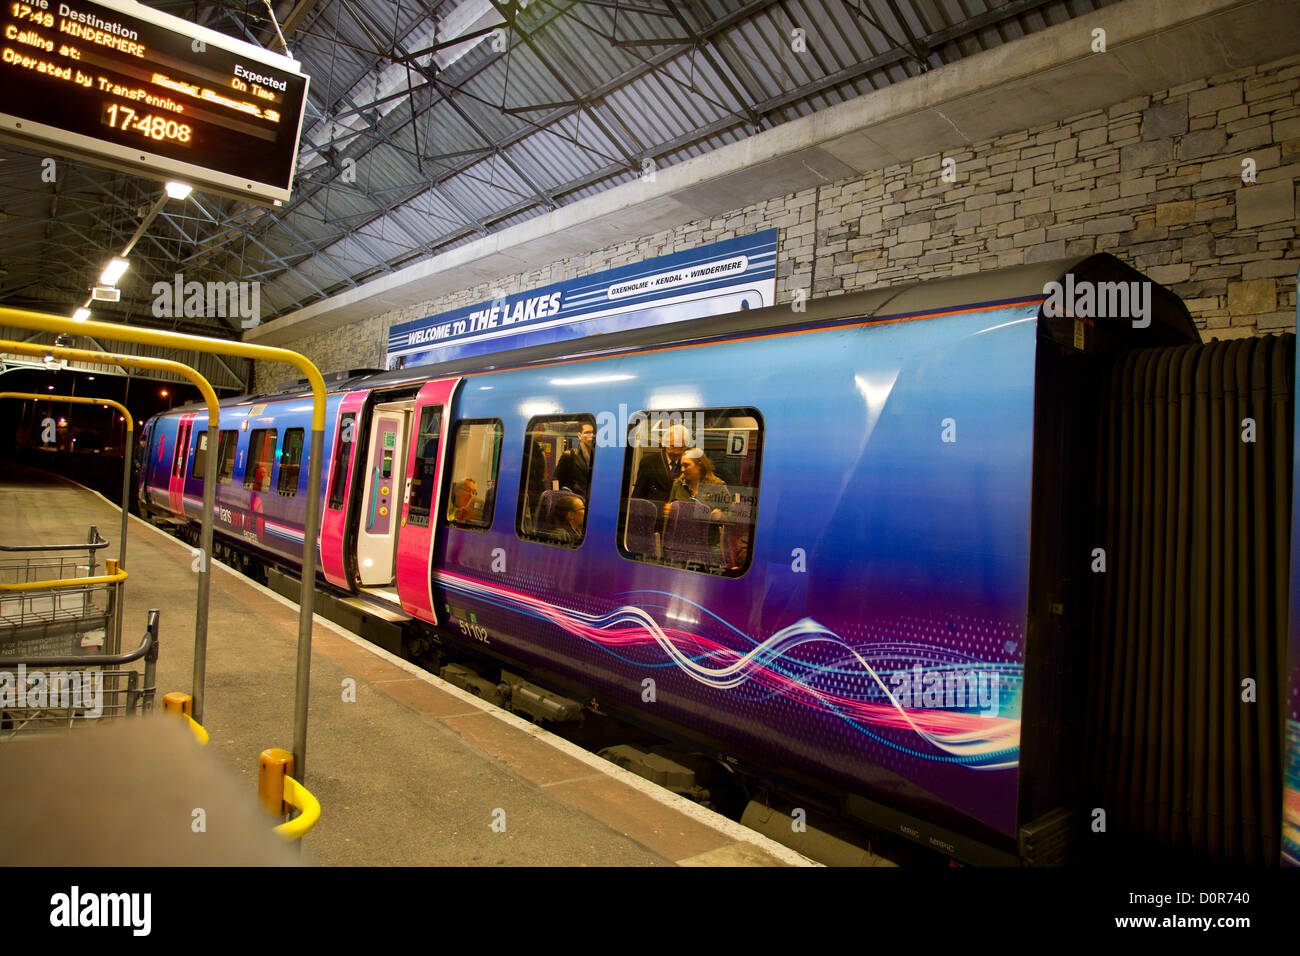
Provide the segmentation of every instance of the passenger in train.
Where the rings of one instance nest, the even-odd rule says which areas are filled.
[[[479,521],[483,513],[482,501],[476,498],[477,490],[476,483],[472,477],[467,477],[453,486],[452,501],[449,510],[448,520],[463,522]]]
[[[524,458],[525,462],[525,481],[521,490],[521,513],[527,516],[527,527],[535,527],[540,499],[547,486],[548,467],[543,442],[546,432],[546,423],[538,422],[525,440]]]
[[[585,500],[577,495],[565,495],[556,503],[554,515],[556,527],[552,533],[560,543],[571,546],[575,546],[581,543],[585,534]]]
[[[555,469],[555,479],[562,488],[573,492],[584,500],[589,497],[592,470],[595,429],[593,424],[583,423],[580,430],[578,444],[564,453]]]
[[[671,499],[673,484],[682,473],[681,465],[683,454],[692,443],[691,433],[684,425],[674,424],[665,433],[662,440],[663,450],[644,455],[640,461],[631,497],[649,500],[659,505],[661,510]]]
[[[728,486],[715,474],[712,462],[700,448],[691,448],[681,456],[682,474],[673,483],[668,503],[664,505],[663,512],[666,517],[672,502],[681,500],[698,501],[709,507],[714,521],[723,522],[731,509],[732,496]]]

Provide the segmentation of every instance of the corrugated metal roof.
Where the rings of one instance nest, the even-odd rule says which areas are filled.
[[[458,246],[634,179],[644,158],[664,167],[1104,6],[1113,0],[569,0],[520,5],[519,0],[319,0],[288,38],[312,83],[294,196],[283,208],[267,210],[223,198],[199,196],[188,213],[172,213],[156,222],[126,285],[134,290],[116,317],[149,322],[146,292],[152,282],[183,270],[187,279],[256,279],[263,282],[264,319],[302,306],[396,267]],[[4,304],[80,304],[103,262],[134,228],[136,207],[156,193],[154,184],[76,163],[55,189],[37,188],[40,156],[8,149],[0,166],[0,262],[7,271],[0,294]],[[215,3],[153,0],[156,7],[223,31],[277,47],[263,12]],[[411,59],[433,44],[499,25],[501,32]],[[794,50],[794,30],[802,30],[803,52]]]

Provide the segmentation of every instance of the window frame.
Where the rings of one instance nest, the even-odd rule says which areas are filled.
[[[495,520],[496,505],[500,496],[499,491],[500,470],[505,438],[504,422],[499,418],[477,418],[473,419],[458,419],[452,423],[448,433],[450,450],[443,458],[447,472],[444,484],[446,506],[440,509],[440,521],[445,527],[480,533],[490,532]],[[494,486],[491,513],[485,515],[482,522],[465,522],[449,517],[450,510],[455,507],[453,489],[457,481],[456,455],[455,451],[461,428],[475,425],[491,425],[496,427],[495,461],[490,480]],[[484,502],[486,511],[487,493],[484,489]]]
[[[189,479],[203,483],[205,474],[205,468],[200,466],[200,461],[205,467],[207,451],[206,442],[209,429],[205,428],[195,430],[195,440],[194,453],[190,456]]]
[[[586,497],[576,492],[571,494],[583,501],[585,512],[582,538],[575,544],[569,544],[548,536],[548,532],[526,531],[523,526],[525,499],[525,483],[527,479],[528,465],[526,455],[531,437],[537,424],[546,424],[551,422],[568,423],[576,422],[580,426],[574,440],[579,441],[576,436],[581,434],[581,426],[590,424],[594,431],[598,431],[595,414],[587,412],[575,412],[538,415],[528,419],[524,433],[524,440],[520,453],[520,472],[514,528],[518,540],[573,551],[580,549],[587,542],[590,517],[590,485]],[[592,460],[592,481],[595,475],[596,443],[593,439]],[[557,469],[564,452],[560,451],[556,456],[555,465]],[[542,489],[542,494],[552,489],[548,487]],[[571,450],[575,445],[564,451]]]
[[[411,488],[407,511],[407,523],[416,527],[429,528],[434,524],[434,505],[436,497],[437,483],[431,482],[426,490],[422,476],[418,478],[427,461],[433,460],[436,470],[446,458],[442,444],[442,434],[447,408],[444,402],[433,402],[420,408],[414,424],[412,439],[414,443],[410,473],[407,477]],[[424,435],[436,435],[438,445],[433,456],[424,455],[421,450],[421,442]],[[436,415],[436,421],[433,425],[434,431],[428,433],[424,428],[424,418],[430,414]],[[425,505],[419,502],[420,497],[425,498]]]
[[[349,476],[349,468],[356,441],[357,421],[358,413],[354,411],[345,411],[340,416],[331,463],[326,508],[331,511],[339,511],[344,507]],[[346,439],[349,420],[352,426],[350,439]]]
[[[665,410],[641,410],[628,415],[628,431],[623,437],[625,448],[616,519],[615,549],[621,558],[633,563],[687,572],[725,580],[737,580],[746,576],[754,565],[755,545],[754,540],[758,523],[758,509],[761,493],[766,430],[765,418],[757,407],[736,405]],[[715,571],[693,562],[685,563],[653,555],[647,557],[629,552],[624,548],[629,504],[635,485],[633,479],[633,463],[640,446],[635,443],[636,431],[655,421],[655,416],[665,416],[674,412],[680,415],[683,423],[691,427],[696,444],[690,447],[704,447],[693,426],[695,414],[703,414],[706,420],[711,416],[751,417],[755,422],[758,446],[754,453],[754,467],[753,484],[747,487],[752,489],[751,513],[748,521],[749,539],[745,562],[739,571],[733,572],[724,566]],[[728,483],[728,490],[734,495],[739,492]],[[705,431],[723,429],[706,426]]]
[[[275,454],[276,460],[276,478],[275,483],[277,494],[282,497],[290,498],[296,497],[301,474],[301,465],[304,454],[305,428],[295,427],[286,429],[283,439],[279,444]],[[290,439],[297,432],[297,458],[292,461],[285,461],[285,456],[289,447]],[[292,485],[286,489],[285,480],[285,470],[286,466],[294,469]]]
[[[238,455],[238,447],[239,429],[224,429],[219,431],[217,451],[218,456],[217,485],[231,484]],[[229,460],[230,468],[223,479],[223,465],[225,461],[225,457],[222,452],[223,446],[227,445],[226,436],[231,436],[228,446],[230,450]]]
[[[176,441],[170,472],[171,478],[184,477],[185,460],[188,455],[188,431],[185,422],[178,422]]]
[[[261,493],[268,493],[274,485],[276,477],[275,472],[277,464],[277,453],[279,446],[278,428],[261,428],[250,430],[243,480],[244,488]],[[265,489],[255,486],[253,482],[253,476],[256,470],[253,457],[254,443],[258,436],[268,434],[272,435],[272,445],[269,459],[270,471],[267,480],[268,484]],[[260,456],[255,462],[261,462]]]

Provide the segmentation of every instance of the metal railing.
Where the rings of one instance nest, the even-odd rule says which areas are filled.
[[[27,655],[0,657],[0,741],[8,740],[23,732],[71,728],[79,723],[94,723],[120,716],[134,716],[152,711],[156,692],[156,670],[158,655],[159,610],[149,610],[147,625],[138,647],[127,653]],[[142,659],[144,669],[138,670],[124,666]]]
[[[259,801],[271,815],[282,818],[297,810],[298,815],[275,826],[273,831],[288,842],[298,841],[317,824],[321,814],[321,805],[314,795],[292,776],[294,765],[294,756],[281,748],[270,748],[259,755]]]
[[[115,609],[121,605],[121,583],[127,577],[114,560],[105,562],[105,573],[100,575],[97,552],[109,544],[92,525],[84,544],[0,546],[0,655],[24,645],[35,646],[34,653],[43,653],[64,638],[82,637],[103,631],[99,644],[109,654],[118,651]]]
[[[324,433],[326,421],[326,387],[318,367],[304,356],[291,350],[97,321],[76,322],[65,317],[0,306],[0,323],[25,329],[83,336],[267,360],[293,365],[304,373],[312,392],[312,418],[310,442],[307,453],[308,480],[302,553],[294,711],[293,751],[300,780],[305,778],[313,612],[320,528],[321,466],[324,454]],[[209,387],[204,396],[208,403],[209,464],[205,482],[200,548],[205,558],[197,612],[193,697],[196,720],[202,720],[206,651],[206,622],[208,606],[207,559],[212,551],[212,521],[217,439],[218,409]],[[53,346],[40,347],[57,357],[72,351]],[[100,362],[114,358],[108,353],[100,353]]]

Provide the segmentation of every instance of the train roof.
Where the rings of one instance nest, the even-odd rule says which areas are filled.
[[[619,355],[655,348],[719,341],[739,336],[835,325],[839,323],[950,311],[966,306],[1043,298],[1045,286],[1072,274],[1078,282],[1152,281],[1111,254],[1101,253],[962,275],[923,280],[872,290],[807,300],[805,311],[793,313],[790,303],[569,340],[390,371],[357,369],[325,376],[330,391],[388,387],[418,381],[477,372],[533,366],[568,359]],[[1183,302],[1175,295],[1153,281],[1151,345],[1199,341],[1199,335]],[[309,388],[307,378],[285,382],[274,390],[227,400],[221,404],[242,404],[251,401],[269,401],[301,394]],[[1046,333],[1061,341],[1069,341],[1065,322],[1050,323]],[[170,411],[203,410],[200,401]]]

